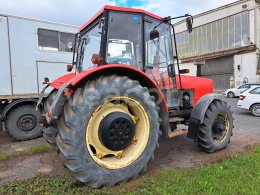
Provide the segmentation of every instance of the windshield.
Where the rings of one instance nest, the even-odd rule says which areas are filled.
[[[78,50],[78,67],[79,71],[86,70],[95,67],[99,64],[100,59],[100,55],[101,35],[101,29],[100,25],[97,25],[94,27],[89,31],[81,37],[81,39]]]
[[[141,41],[142,34],[141,17],[138,15],[126,13],[110,12],[109,17],[108,31],[107,40],[107,47],[106,62],[109,64],[116,63],[120,64],[124,64],[136,67],[142,69],[142,56],[140,55],[142,50],[142,39]]]
[[[238,88],[239,89],[247,89],[251,86],[247,85],[243,85]]]

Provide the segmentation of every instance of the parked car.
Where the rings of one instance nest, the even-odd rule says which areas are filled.
[[[255,83],[247,84],[249,83],[245,84],[244,84],[237,88],[235,88],[227,89],[224,94],[226,96],[229,98],[239,97],[241,93],[249,89],[250,88],[257,86],[260,86],[260,83]]]
[[[260,117],[260,86],[256,86],[247,90],[240,95],[239,100],[237,104],[237,107],[251,112],[251,114],[255,116]]]

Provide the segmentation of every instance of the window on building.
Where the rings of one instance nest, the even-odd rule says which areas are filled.
[[[53,31],[49,30],[39,29],[38,32],[38,37],[39,47],[42,51],[43,50],[58,51],[59,49],[59,44],[58,33],[57,31]]]
[[[223,20],[220,20],[216,22],[217,26],[217,30],[216,28],[218,38],[217,40],[218,44],[216,50],[214,51],[223,50]]]
[[[202,27],[199,27],[198,30],[198,54],[201,54],[202,52],[203,47],[204,43],[203,45],[203,39],[202,32],[205,32],[203,31],[202,31]],[[183,56],[185,56],[185,53],[183,53]]]
[[[241,26],[242,28],[241,21],[241,14],[237,14],[239,15],[235,15],[235,26],[234,24],[235,28],[235,34],[234,47],[239,47],[241,46],[242,36],[242,30]]]
[[[242,41],[241,45],[244,46],[249,44],[249,16],[248,12],[242,12],[241,15],[242,32]]]
[[[229,21],[228,19],[230,18],[224,18],[223,21],[223,50],[228,49],[229,45]]]
[[[249,16],[248,18],[249,12],[245,10],[245,12],[239,13],[235,15],[204,25],[194,28],[192,33],[187,35],[187,31],[177,34],[176,38],[179,54],[181,58],[185,57],[189,57],[223,50],[237,48],[243,46],[249,45]]]
[[[70,33],[66,33],[55,31],[43,29],[38,29],[38,46],[40,50],[47,51],[55,51],[72,52],[72,49],[70,48],[71,42],[73,46],[74,44],[75,35]]]
[[[218,35],[217,26],[217,22],[213,22],[212,25],[212,51],[214,52],[218,50]]]
[[[212,37],[210,37],[209,26],[202,26],[201,28],[201,32],[200,36],[202,37],[202,43],[201,41],[202,48],[201,46],[202,50],[201,49],[200,54],[204,53],[208,53],[207,52],[209,49],[209,41],[206,41],[211,39],[208,39]]]
[[[227,48],[231,49],[234,48],[235,44],[234,46],[235,31],[235,27],[234,16],[230,16],[232,17],[229,17],[229,21],[227,22],[229,22],[229,26],[228,27],[229,31],[228,36],[229,40],[228,44],[229,42],[229,47]]]
[[[66,33],[62,33],[61,31],[60,36],[60,43],[59,45],[60,47],[59,51],[72,52],[72,48],[69,47],[70,43],[72,43],[73,44],[75,39],[75,35],[74,34]]]

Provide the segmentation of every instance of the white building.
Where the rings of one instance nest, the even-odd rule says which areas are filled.
[[[194,16],[193,32],[189,34],[186,29],[186,21],[181,21],[175,24],[176,38],[180,58],[182,63],[181,68],[189,68],[192,72],[189,74],[210,78],[214,80],[215,90],[223,90],[227,88],[240,85],[244,82],[254,83],[255,82],[260,82],[260,58],[259,56],[260,50],[256,48],[260,48],[260,0],[241,0]]]

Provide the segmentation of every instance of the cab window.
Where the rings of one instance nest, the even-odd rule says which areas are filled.
[[[101,29],[100,25],[97,25],[94,27],[85,34],[82,36],[80,44],[78,50],[78,56],[79,60],[78,61],[79,69],[84,70],[86,70],[94,67],[98,65],[99,64],[98,59],[98,57],[100,61],[100,53],[101,33]],[[96,58],[94,63],[93,58]]]
[[[146,67],[149,67],[158,68],[160,72],[167,72],[167,68],[169,64],[173,64],[173,51],[170,26],[167,24],[162,24],[156,29],[159,33],[159,38],[158,38],[154,40],[150,40],[150,33],[154,28],[155,26],[159,24],[160,21],[155,20],[147,17],[148,22],[145,23],[145,44],[146,48],[145,49],[146,55],[145,63]]]

